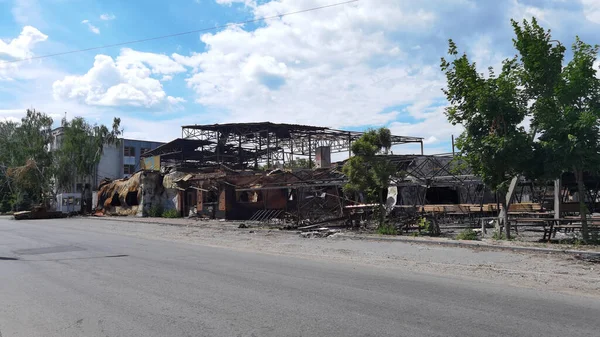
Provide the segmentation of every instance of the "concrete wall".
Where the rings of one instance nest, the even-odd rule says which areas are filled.
[[[119,179],[123,177],[123,163],[122,148],[122,144],[118,146],[113,144],[114,145],[108,145],[104,147],[104,151],[100,161],[98,165],[97,172],[98,182],[105,178],[108,178],[112,180]]]

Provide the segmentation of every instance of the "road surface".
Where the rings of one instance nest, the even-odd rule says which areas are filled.
[[[0,336],[146,336],[396,336],[598,336],[600,332],[600,300],[594,297],[582,297],[457,278],[419,274],[408,271],[329,261],[321,261],[206,246],[93,231],[98,220],[74,219],[39,221],[16,221],[0,217]]]

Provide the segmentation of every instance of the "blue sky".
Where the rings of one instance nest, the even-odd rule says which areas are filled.
[[[355,130],[381,126],[390,127],[394,134],[425,137],[428,153],[450,152],[450,135],[459,135],[460,128],[448,124],[443,113],[446,104],[443,95],[444,78],[438,63],[447,50],[447,39],[452,38],[483,70],[490,66],[498,67],[503,59],[514,55],[510,18],[520,20],[534,16],[566,45],[571,45],[576,34],[590,44],[600,43],[597,33],[600,27],[600,0],[427,0],[363,0],[350,4],[274,19],[259,23],[98,50],[28,61],[32,57],[211,27],[332,4],[342,0],[178,0],[168,1],[0,0],[0,60],[22,60],[16,63],[0,64],[0,118],[18,120],[29,107],[51,114],[58,122],[66,111],[68,117],[83,116],[94,122],[109,123],[113,116],[122,117],[126,137],[165,141],[181,135],[180,125],[221,122],[266,121],[308,124]],[[404,147],[394,152],[415,152],[418,148]]]

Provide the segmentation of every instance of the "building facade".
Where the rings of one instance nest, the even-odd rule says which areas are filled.
[[[160,142],[149,141],[129,139],[122,139],[118,145],[112,145],[105,147],[103,155],[98,165],[97,173],[98,181],[107,178],[112,180],[131,176],[134,173],[141,169],[140,160],[140,156],[146,152],[151,151],[164,144]]]
[[[109,179],[111,180],[125,178],[140,170],[140,156],[144,153],[152,150],[165,143],[151,141],[128,139],[120,139],[119,143],[104,146],[103,153],[92,178],[84,179],[73,184],[69,191],[56,191],[57,193],[68,192],[82,192],[87,185],[93,190],[97,189],[99,183],[104,179]],[[50,151],[59,149],[61,145],[63,130],[62,126],[52,130],[53,141],[50,146]]]

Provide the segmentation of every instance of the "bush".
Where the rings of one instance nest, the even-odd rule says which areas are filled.
[[[11,211],[12,209],[11,201],[6,198],[1,201],[0,202],[0,213],[6,213]]]
[[[148,210],[147,215],[150,217],[162,217],[163,215],[163,210],[162,206],[158,205],[157,206],[153,206]]]
[[[180,217],[180,213],[175,209],[170,209],[168,210],[167,210],[162,213],[162,217],[165,218],[178,218]]]
[[[396,227],[392,224],[387,223],[383,223],[378,227],[377,232],[382,235],[397,235],[397,231]]]
[[[458,234],[457,239],[460,240],[478,240],[478,233],[473,230],[469,228],[462,231],[462,232]]]
[[[425,233],[426,234],[430,236],[439,236],[441,233],[440,229],[435,220],[433,221],[428,220],[426,217],[420,217],[418,220],[417,224],[419,229],[419,234]]]
[[[501,232],[495,231],[494,232],[492,238],[495,240],[504,240],[505,238],[504,234],[500,231]]]

